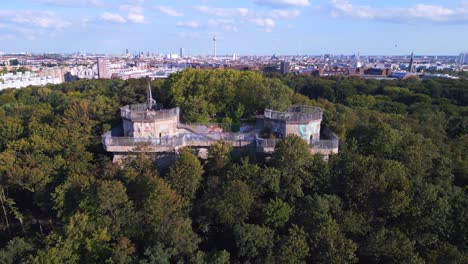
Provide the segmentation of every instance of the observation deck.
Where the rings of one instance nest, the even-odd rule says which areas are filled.
[[[180,122],[180,108],[165,109],[159,104],[149,103],[128,105],[120,108],[122,121],[121,125],[102,135],[102,143],[105,150],[121,156],[134,152],[173,153],[183,147],[208,148],[213,144],[222,140],[236,148],[247,147],[258,153],[272,154],[278,143],[288,135],[293,134],[297,135],[304,139],[309,145],[312,153],[326,156],[338,153],[339,141],[338,137],[328,129],[321,130],[321,124],[323,112],[320,108],[307,106],[292,106],[285,112],[266,109],[263,116],[257,117],[262,121],[255,124],[244,124],[239,127],[240,132],[233,132],[232,126],[224,124],[184,124]],[[265,139],[260,136],[266,130],[271,131],[278,139]]]
[[[178,118],[180,113],[180,109],[178,108],[167,109],[163,109],[162,105],[158,104],[151,106],[147,104],[131,104],[133,105],[128,105],[120,108],[122,118],[133,121],[151,121],[168,119],[176,117]]]
[[[326,156],[333,154],[337,154],[339,149],[339,140],[338,136],[329,129],[325,127],[322,131],[321,139],[307,142],[309,146],[312,153],[315,154],[320,154]],[[257,134],[256,138],[256,142],[257,152],[269,153],[273,153],[275,149],[277,144],[281,142],[284,139],[270,139],[260,138]]]
[[[322,120],[323,114],[323,110],[317,107],[299,105],[295,106],[291,106],[286,112],[275,111],[267,108],[264,112],[264,117],[269,119],[283,121],[287,123],[302,123],[315,121]]]

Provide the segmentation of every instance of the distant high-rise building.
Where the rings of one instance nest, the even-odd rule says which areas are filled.
[[[105,58],[98,58],[97,64],[98,70],[98,78],[101,79],[108,79],[111,77],[110,66],[109,60]]]
[[[468,64],[468,52],[464,52],[466,53],[462,53],[459,55],[458,62],[461,65]]]
[[[351,65],[355,68],[361,68],[362,66],[361,59],[360,61],[360,56],[359,52],[355,54],[354,57],[355,61],[353,65]]]
[[[126,55],[129,55],[129,49],[127,47],[126,51]]]
[[[184,58],[184,49],[182,48],[180,48],[179,55],[180,58]]]
[[[290,68],[290,62],[284,61],[282,61],[280,67],[280,69],[281,73],[285,74],[290,72],[291,71]]]
[[[414,54],[412,51],[409,65],[408,70],[408,72],[411,73],[413,72]]]
[[[213,36],[213,55],[215,59],[217,56],[217,46],[216,44],[217,40],[216,36]]]
[[[235,53],[234,52],[232,59],[234,61],[236,61],[238,58],[237,54]]]

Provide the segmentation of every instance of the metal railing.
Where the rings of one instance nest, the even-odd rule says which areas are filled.
[[[255,142],[256,134],[244,133],[236,133],[224,132],[222,133],[215,133],[193,134],[186,134],[185,137],[190,139],[194,137],[199,138],[204,138],[204,140],[211,141],[225,141],[229,142],[242,141],[248,141]]]
[[[193,145],[198,142],[212,143],[213,142],[224,141],[232,143],[241,142],[247,142],[254,143],[255,141],[256,134],[234,133],[213,133],[197,134],[193,133],[187,134],[180,134],[176,136],[170,136],[159,138],[144,138],[122,137],[112,137],[109,132],[102,136],[103,144],[105,146],[124,146],[122,147],[131,146],[158,146],[179,147],[189,145]]]
[[[258,137],[258,134],[254,133],[232,133],[228,132],[212,133],[191,133],[181,134],[174,136],[168,136],[160,138],[144,138],[122,137],[112,137],[111,132],[110,131],[102,135],[102,142],[104,146],[120,146],[125,147],[148,146],[178,147],[187,146],[209,145],[215,142],[221,141],[225,141],[233,144],[241,142],[245,144],[255,144],[258,149],[263,151],[267,149],[275,149],[277,144],[283,140],[281,139],[266,139]],[[313,149],[320,149],[329,150],[338,149],[339,145],[339,138],[332,132],[328,128],[324,128],[323,135],[326,139],[310,142],[309,143],[309,147]]]
[[[275,148],[277,144],[278,143],[282,140],[280,139],[267,139],[259,138],[257,135],[256,137],[256,143],[257,147],[266,148]]]
[[[177,108],[162,110],[147,110],[149,111],[143,110],[144,111],[138,110],[132,110],[130,109],[134,106],[132,105],[132,106],[121,107],[121,117],[124,118],[132,120],[156,120],[167,119],[175,117],[179,117],[180,110],[177,106]]]
[[[318,110],[314,112],[307,113],[299,112],[281,112],[268,109],[264,110],[264,115],[266,118],[283,120],[288,121],[296,122],[301,121],[309,122],[314,120],[318,120],[322,119],[323,113],[319,108],[317,108]]]
[[[310,143],[309,146],[314,149],[337,149],[339,146],[339,140],[335,139],[333,140],[321,140]]]
[[[133,104],[122,107],[121,109],[124,108],[131,111],[140,111],[153,110],[158,111],[163,109],[163,105],[159,103],[158,103],[151,105],[151,107],[148,106],[148,104]]]
[[[314,141],[309,143],[309,147],[313,149],[338,149],[339,145],[339,141],[338,137],[334,136],[337,138],[326,140],[322,140]],[[265,139],[259,138],[257,135],[256,139],[256,143],[257,147],[265,149],[275,148],[278,143],[282,141],[282,139]]]
[[[302,105],[293,105],[288,108],[287,112],[291,112],[306,113],[310,113],[323,112],[321,108],[312,106]]]
[[[255,129],[255,128],[254,124],[239,124],[217,123],[185,123],[183,124],[179,124],[179,127],[184,128],[188,128],[192,131],[196,131],[198,133],[204,133],[225,132],[240,132],[247,133]]]
[[[122,137],[103,137],[103,144],[106,146],[119,146],[125,147],[148,146],[160,146],[175,147],[184,145],[184,138],[176,136],[175,137],[157,138],[144,138]]]

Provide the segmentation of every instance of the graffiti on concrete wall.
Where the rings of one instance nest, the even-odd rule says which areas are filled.
[[[319,128],[320,124],[318,123],[309,123],[311,124],[303,125],[299,125],[298,127],[298,131],[301,137],[302,138],[307,141],[311,140],[312,138],[312,136],[314,136],[319,132]]]
[[[159,124],[157,125],[153,123],[134,123],[134,137],[139,138],[159,138],[159,137],[167,135],[169,132],[169,126],[165,124]]]

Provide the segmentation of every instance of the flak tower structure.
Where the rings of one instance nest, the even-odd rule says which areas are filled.
[[[232,145],[235,151],[246,150],[253,154],[267,156],[273,153],[277,144],[287,136],[293,134],[302,138],[309,146],[311,153],[320,154],[327,160],[330,155],[338,153],[339,141],[338,137],[327,128],[322,128],[321,124],[323,115],[322,109],[309,106],[291,106],[287,111],[283,112],[265,109],[264,114],[256,117],[256,124],[243,124],[238,132],[234,132],[223,124],[199,124],[181,123],[180,118],[180,108],[165,109],[152,98],[150,86],[148,84],[147,103],[126,105],[120,108],[120,112],[122,120],[121,124],[102,136],[102,142],[105,150],[114,154],[114,163],[130,154],[138,152],[151,153],[158,153],[162,156],[175,156],[181,147],[191,147],[197,151],[200,157],[205,157],[211,145],[222,140]]]

